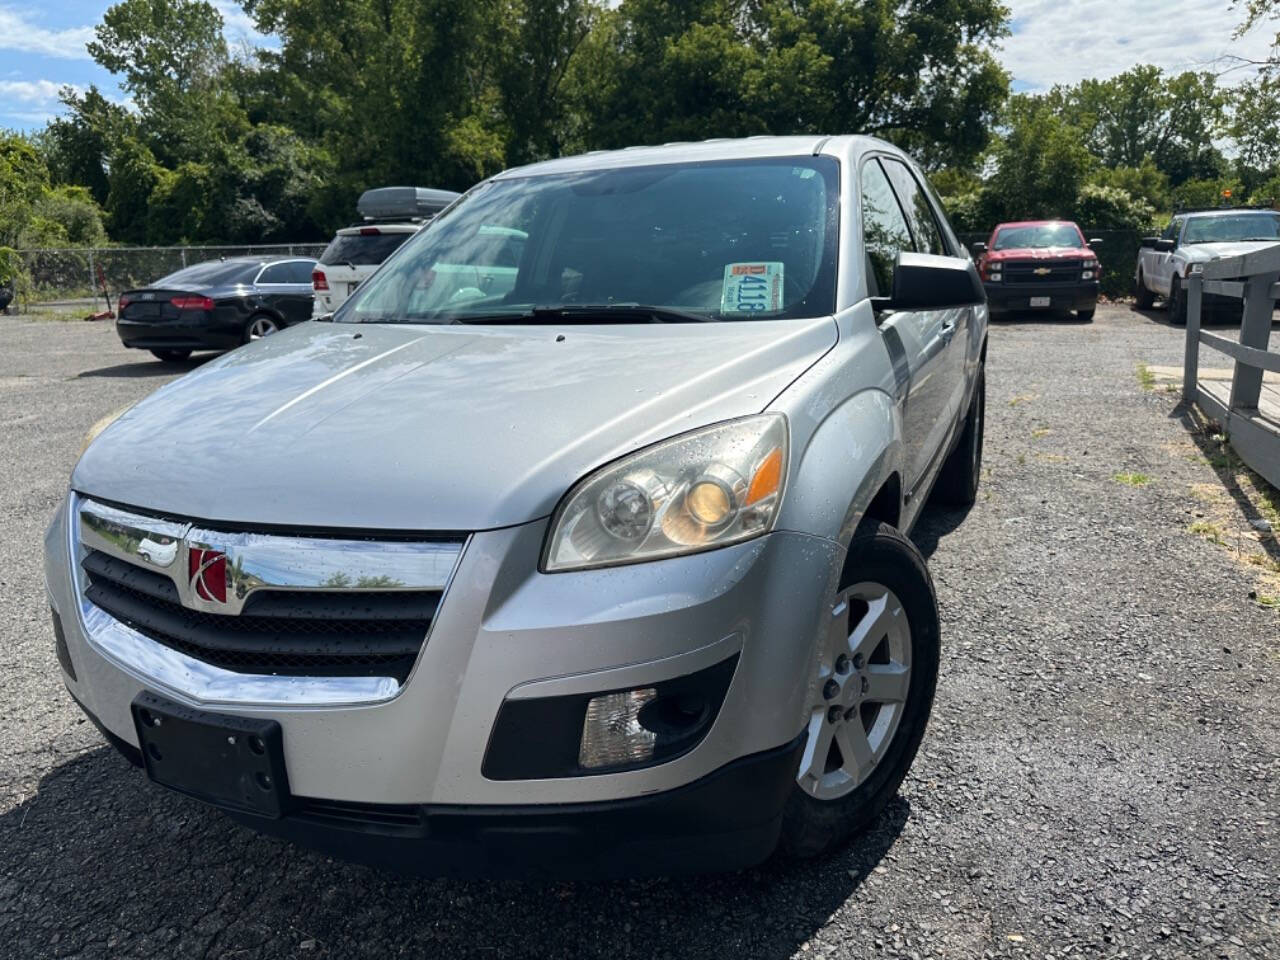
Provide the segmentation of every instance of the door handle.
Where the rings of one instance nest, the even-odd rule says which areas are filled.
[[[949,342],[953,337],[957,328],[957,322],[953,319],[944,323],[940,330],[940,338],[945,342]]]

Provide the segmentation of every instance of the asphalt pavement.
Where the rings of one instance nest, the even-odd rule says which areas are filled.
[[[42,583],[41,537],[91,424],[199,364],[166,365],[120,346],[109,323],[0,321],[0,957],[606,957],[610,958],[981,957],[1280,957],[1280,619],[1263,576],[1280,553],[1252,524],[1258,510],[1222,472],[1210,431],[1197,431],[1175,391],[1142,375],[1147,368],[1180,365],[1183,337],[1161,315],[1104,305],[1093,324],[1031,320],[994,325],[989,348],[986,467],[978,504],[965,514],[929,507],[913,536],[929,557],[942,611],[944,654],[933,720],[901,795],[864,839],[814,863],[775,863],[734,876],[607,883],[481,883],[404,878],[338,862],[254,834],[205,807],[155,788],[107,747],[70,701],[60,681]]]

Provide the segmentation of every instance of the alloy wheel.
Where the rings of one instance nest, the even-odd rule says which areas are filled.
[[[257,340],[275,333],[279,329],[276,323],[268,317],[257,317],[251,323],[249,327],[249,340]]]
[[[820,659],[804,751],[797,780],[801,788],[819,800],[841,798],[866,781],[887,752],[902,719],[910,683],[911,659],[911,633],[906,611],[894,592],[879,583],[859,582],[837,595]]]

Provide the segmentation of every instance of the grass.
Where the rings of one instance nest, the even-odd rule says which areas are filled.
[[[1139,362],[1136,368],[1136,375],[1140,386],[1143,391],[1148,392],[1154,390],[1156,384],[1156,380],[1155,376],[1145,363]]]
[[[1038,428],[1033,430],[1031,436],[1036,439],[1042,438],[1050,434],[1051,430],[1048,428]]]
[[[1113,475],[1112,479],[1116,482],[1129,486],[1136,487],[1144,486],[1150,483],[1152,479],[1150,476],[1139,472],[1123,472]]]
[[[1007,402],[1010,407],[1015,407],[1033,401],[1037,396],[1033,394],[1016,395]]]
[[[1219,545],[1226,545],[1225,532],[1218,524],[1205,520],[1198,520],[1189,525],[1187,529],[1191,533],[1205,538]]]

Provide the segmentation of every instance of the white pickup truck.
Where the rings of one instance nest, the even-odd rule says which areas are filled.
[[[1134,290],[1138,308],[1150,308],[1157,297],[1165,299],[1172,324],[1186,324],[1185,284],[1188,277],[1197,270],[1197,265],[1219,258],[1243,254],[1280,241],[1280,212],[1274,210],[1237,208],[1186,212],[1175,215],[1160,236],[1143,238],[1134,279]],[[1218,305],[1212,296],[1205,295],[1205,307],[1211,310]],[[1234,304],[1238,308],[1238,301],[1223,301]]]

